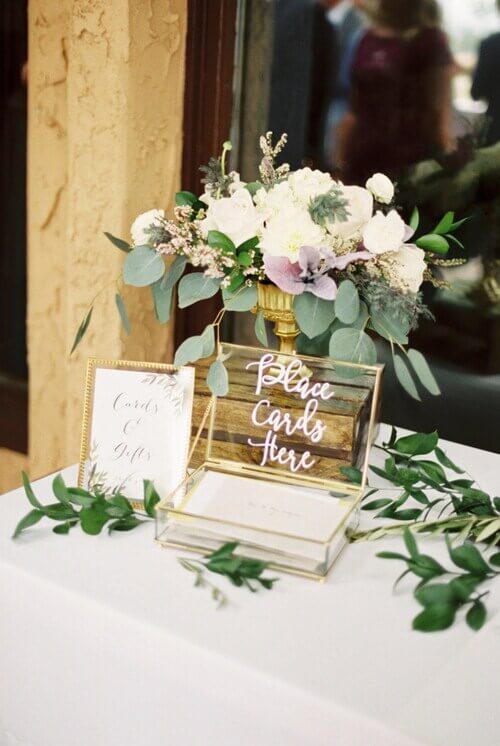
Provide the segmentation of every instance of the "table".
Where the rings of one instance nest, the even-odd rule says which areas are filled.
[[[228,585],[231,605],[217,611],[206,591],[192,588],[192,577],[176,562],[180,552],[155,545],[150,525],[126,535],[87,537],[77,529],[68,537],[53,536],[49,524],[39,524],[14,542],[8,537],[28,505],[20,489],[0,497],[0,746],[21,746],[213,746],[411,746],[498,746],[500,739],[500,711],[498,707],[500,660],[499,591],[493,588],[489,601],[490,619],[481,632],[473,634],[463,622],[447,632],[425,635],[409,629],[417,608],[408,583],[394,595],[391,588],[400,566],[374,557],[382,548],[400,549],[402,540],[398,537],[348,547],[324,583],[284,575],[272,592],[262,591],[257,597]],[[489,491],[497,490],[500,456],[451,443],[444,448]],[[34,485],[39,498],[49,501],[49,477]],[[440,539],[424,539],[436,557],[445,556]],[[63,472],[68,484],[76,482],[76,466]]]

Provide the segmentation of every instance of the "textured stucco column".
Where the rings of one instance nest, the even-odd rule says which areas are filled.
[[[29,5],[30,59],[28,198],[29,202],[29,284],[28,341],[30,376],[30,472],[34,476],[75,461],[78,456],[85,367],[87,356],[147,360],[169,360],[172,350],[170,325],[161,328],[153,319],[149,292],[125,293],[132,329],[130,338],[122,331],[114,300],[116,290],[113,281],[119,275],[122,255],[103,237],[104,229],[125,237],[135,214],[155,206],[170,208],[179,182],[181,152],[184,75],[184,47],[187,17],[186,0],[31,0]],[[75,354],[69,357],[73,337],[95,294],[105,288],[96,301],[90,330]]]

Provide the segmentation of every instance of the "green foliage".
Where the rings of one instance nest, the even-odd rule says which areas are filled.
[[[148,480],[144,480],[144,511],[136,510],[125,496],[118,494],[109,496],[75,487],[67,487],[60,473],[55,477],[52,484],[52,491],[58,502],[47,505],[42,504],[36,497],[26,473],[23,472],[22,477],[26,496],[33,508],[18,522],[12,538],[16,539],[26,530],[35,525],[44,517],[57,523],[52,530],[59,535],[67,535],[72,528],[79,525],[84,533],[91,535],[99,535],[107,524],[109,533],[116,531],[130,531],[155,516],[154,509],[160,498],[155,489],[153,483]]]
[[[186,275],[179,281],[178,292],[179,298],[178,302],[179,308],[185,308],[201,300],[213,297],[218,292],[220,285],[220,280],[207,277],[202,272],[194,272]]]
[[[417,239],[416,244],[420,249],[442,255],[447,254],[449,247],[449,243],[444,236],[436,234],[428,234]]]
[[[380,336],[393,343],[404,345],[408,343],[409,324],[407,319],[402,320],[397,317],[395,317],[386,310],[378,310],[374,309],[371,316],[370,323],[371,328],[375,330]]]
[[[207,377],[207,383],[213,395],[218,396],[224,396],[228,393],[229,387],[227,370],[221,360],[217,359],[210,366]]]
[[[81,323],[78,329],[74,339],[70,354],[72,354],[78,346],[82,340],[89,327],[92,316],[93,310],[93,305],[90,309]]]
[[[344,196],[341,189],[337,186],[333,186],[327,193],[318,195],[311,199],[309,206],[309,213],[313,221],[319,225],[324,226],[330,222],[343,222],[347,221],[349,217],[349,213],[347,209],[349,202]]]
[[[424,608],[413,620],[413,629],[424,632],[444,631],[454,623],[457,613],[467,607],[466,622],[475,632],[485,624],[487,614],[482,599],[486,594],[477,592],[477,586],[497,576],[497,571],[488,564],[474,545],[467,542],[454,549],[448,541],[448,549],[450,558],[455,566],[467,572],[461,573],[447,570],[439,563],[431,557],[420,553],[415,538],[407,527],[404,533],[405,544],[409,552],[408,556],[387,552],[380,552],[377,556],[383,559],[396,559],[406,562],[406,570],[400,578],[408,574],[414,575],[420,580],[414,592],[415,599]],[[444,576],[449,578],[446,583],[441,580]],[[440,582],[430,582],[439,577]]]
[[[262,311],[258,311],[255,318],[255,334],[257,339],[264,348],[269,347],[266,326],[264,316]]]
[[[299,327],[306,336],[311,339],[323,334],[329,327],[335,318],[335,307],[334,302],[321,299],[309,292],[305,292],[295,297],[293,306],[296,319]]]
[[[230,254],[234,254],[236,250],[236,247],[233,241],[225,234],[219,231],[215,230],[210,230],[208,233],[207,242],[209,246],[222,249],[226,253]]]
[[[131,334],[131,327],[126,308],[125,303],[120,293],[115,293],[115,301],[122,323],[125,330],[127,334]]]
[[[123,279],[126,284],[136,287],[144,287],[152,284],[164,276],[165,270],[165,265],[162,256],[154,249],[148,245],[136,246],[126,257],[123,266]]]
[[[330,357],[337,361],[342,361],[370,365],[375,363],[377,358],[375,345],[372,340],[364,331],[354,328],[344,328],[336,331],[332,334],[330,341]]]
[[[209,581],[206,576],[207,571],[215,574],[225,576],[235,587],[245,587],[253,593],[260,587],[271,590],[278,578],[267,578],[263,576],[270,563],[253,559],[248,559],[235,554],[238,545],[235,541],[223,545],[212,553],[204,556],[202,560],[195,560],[182,558],[178,560],[182,567],[195,574],[195,587],[210,588],[212,597],[219,607],[227,604],[227,598],[220,589]]]
[[[127,242],[122,239],[116,237],[108,232],[104,232],[104,234],[113,245],[117,248],[126,253],[128,253],[133,249]]]
[[[500,541],[500,499],[491,497],[475,486],[472,479],[456,479],[447,475],[445,468],[460,474],[465,473],[440,449],[437,433],[417,433],[399,438],[394,427],[387,442],[378,447],[387,455],[383,467],[371,466],[371,471],[389,482],[395,496],[372,497],[381,490],[383,496],[385,488],[372,488],[364,497],[363,510],[376,512],[376,517],[395,521],[367,531],[354,532],[350,537],[352,541],[375,540],[384,536],[403,532],[409,556],[390,551],[380,552],[378,557],[405,561],[406,569],[396,582],[411,573],[419,579],[414,596],[423,609],[413,621],[414,629],[427,632],[445,629],[452,625],[461,609],[467,609],[465,619],[471,629],[480,629],[486,620],[486,609],[482,600],[487,593],[477,594],[476,589],[480,584],[493,580],[500,572],[500,551],[486,559],[487,546],[495,547]],[[450,560],[462,572],[450,571],[432,557],[419,553],[415,533],[445,534]],[[352,481],[356,481],[355,475],[351,475]]]
[[[244,312],[249,311],[257,304],[257,287],[253,285],[242,287],[235,292],[231,292],[227,290],[223,290],[223,298],[225,308],[230,311]]]
[[[338,289],[337,296],[335,300],[335,315],[343,324],[353,324],[358,317],[360,310],[360,301],[357,288],[351,280],[344,280],[340,285]]]

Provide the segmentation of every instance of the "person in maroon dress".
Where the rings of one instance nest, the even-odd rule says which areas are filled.
[[[451,109],[451,84],[453,61],[445,34],[431,19],[428,0],[378,0],[371,14],[372,25],[360,41],[353,63],[351,109],[343,121],[339,146],[335,159],[339,174],[345,183],[363,185],[371,174],[381,171],[395,179],[409,167],[423,160],[453,149]]]

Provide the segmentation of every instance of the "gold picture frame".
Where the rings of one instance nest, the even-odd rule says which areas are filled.
[[[167,380],[162,378],[147,380],[148,374],[157,374],[162,377],[166,374],[170,377],[176,376],[182,389],[182,397],[187,395],[186,400],[182,399],[182,408],[178,415],[183,418],[184,436],[176,430],[176,438],[179,442],[182,453],[181,458],[176,466],[176,473],[171,483],[173,488],[186,473],[189,449],[194,391],[194,369],[186,366],[179,367],[168,364],[138,361],[129,361],[93,358],[89,358],[87,365],[78,476],[78,485],[82,488],[88,488],[88,479],[86,475],[92,448],[93,429],[95,418],[96,394],[97,378],[100,371],[110,371],[126,373],[145,373],[146,377],[140,384],[151,387],[151,383],[165,384]],[[153,468],[151,473],[144,474],[144,478],[155,481],[155,472]],[[157,390],[164,399],[164,385],[163,390],[157,389],[153,394],[153,398],[158,398]],[[134,381],[134,390],[137,391],[138,382]],[[115,376],[115,383],[119,380]],[[163,423],[166,429],[167,422]],[[176,455],[181,451],[176,450]],[[155,405],[159,410],[163,409]]]

